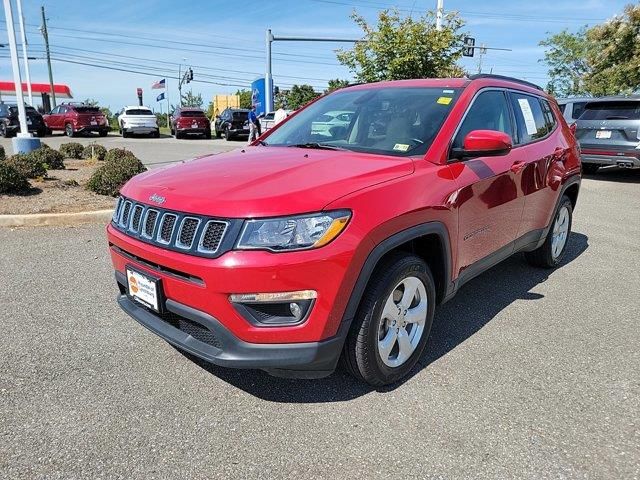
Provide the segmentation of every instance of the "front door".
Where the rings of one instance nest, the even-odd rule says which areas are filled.
[[[513,245],[521,220],[524,202],[521,188],[519,163],[515,151],[501,156],[479,157],[471,158],[451,165],[459,186],[456,203],[458,210],[458,257],[456,273],[460,276],[471,276],[512,253]],[[453,142],[453,147],[458,148],[462,147],[466,135],[473,130],[494,130],[504,132],[514,138],[513,121],[506,94],[503,90],[482,90],[474,99],[466,114]]]

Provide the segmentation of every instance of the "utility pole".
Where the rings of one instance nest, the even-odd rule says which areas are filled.
[[[21,36],[23,59],[25,65],[25,69],[27,88],[29,100],[29,104],[33,107],[33,99],[29,63],[29,58],[27,52],[27,41],[26,37],[24,21],[24,17],[22,11],[22,0],[17,0],[17,10],[21,32]]]
[[[52,71],[50,53],[47,26],[44,6],[41,6],[42,24],[41,31],[44,38],[46,54],[50,87],[51,92],[52,104],[52,108],[56,108],[56,101]]]
[[[483,57],[487,52],[487,48],[484,43],[480,45],[479,54],[478,73],[481,74],[482,72],[482,65]]]
[[[439,30],[438,31],[442,29],[442,24],[444,5],[444,0],[437,0],[436,15],[436,30]]]
[[[179,104],[178,102],[179,107],[182,107],[182,96],[181,92],[182,84],[182,80],[181,65],[183,64],[179,64],[178,86],[179,94]]]

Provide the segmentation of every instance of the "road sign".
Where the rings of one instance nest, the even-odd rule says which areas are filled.
[[[474,55],[475,38],[471,37],[466,37],[464,38],[464,42],[465,48],[464,46],[462,55],[468,57],[473,57]]]

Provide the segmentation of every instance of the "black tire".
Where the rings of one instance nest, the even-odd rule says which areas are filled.
[[[47,126],[46,131],[46,135],[52,135],[53,133],[53,131],[49,128]]]
[[[160,138],[160,133],[159,129],[157,130],[156,131],[152,133],[152,137],[155,138]]]
[[[231,141],[233,138],[229,131],[229,128],[226,128],[225,131],[224,136],[226,141]]]
[[[47,129],[45,128],[41,128],[37,130],[37,136],[40,137],[45,137],[47,134]]]
[[[353,376],[374,386],[380,386],[397,382],[409,373],[423,353],[429,334],[433,320],[435,308],[435,284],[429,268],[421,258],[404,252],[398,252],[390,255],[378,265],[368,284],[346,339],[342,355],[342,363]],[[390,367],[384,363],[379,353],[378,344],[384,306],[400,282],[409,277],[416,277],[423,283],[426,293],[427,311],[422,334],[414,350],[405,362],[396,367]]]
[[[176,139],[180,139],[184,136],[181,133],[176,130],[174,135]]]
[[[553,219],[548,233],[544,243],[536,250],[529,252],[525,252],[525,258],[530,265],[542,268],[555,268],[562,262],[569,240],[571,232],[573,207],[570,199],[564,194],[561,199],[558,207],[554,213]],[[553,245],[554,229],[564,208],[568,213],[568,228],[564,242],[561,251],[554,254]]]
[[[215,131],[215,135],[217,139],[221,138],[222,134],[222,132],[218,131],[217,128],[213,131]]]
[[[100,130],[99,132],[99,136],[102,137],[106,137],[108,134],[108,130]]]
[[[68,124],[65,124],[65,135],[70,138],[75,136],[75,133],[73,127],[70,123],[66,123]]]
[[[210,130],[209,130],[205,132],[204,137],[206,139],[210,139],[212,138],[212,134]]]
[[[122,138],[128,138],[130,136],[128,132],[123,128],[121,128],[121,134]]]
[[[0,136],[2,136],[4,138],[9,138],[10,136],[10,135],[6,127],[6,123],[2,122],[0,124]]]
[[[584,163],[582,165],[582,169],[584,173],[589,174],[595,174],[600,169],[600,165],[598,164]]]

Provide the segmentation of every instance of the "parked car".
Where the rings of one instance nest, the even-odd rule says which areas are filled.
[[[18,112],[18,106],[15,104],[10,104],[0,103],[0,136],[6,138],[14,136],[20,131]],[[33,107],[25,105],[27,126],[28,131],[40,137],[46,136],[46,126],[44,123],[42,115]]]
[[[324,113],[314,120],[311,125],[312,133],[325,136],[332,136],[332,129],[346,130],[354,116],[354,112],[350,111],[334,111]]]
[[[586,104],[595,99],[592,97],[578,97],[574,98],[560,98],[556,100],[565,119],[569,125],[576,122],[583,112]]]
[[[209,140],[211,137],[211,131],[209,122],[203,110],[198,108],[190,107],[182,107],[175,110],[174,114],[170,118],[170,126],[171,134],[178,138],[195,135],[203,136]]]
[[[271,113],[262,114],[259,118],[260,123],[262,132],[266,132],[272,128],[276,125],[277,116],[277,112],[269,112]],[[278,120],[282,121],[292,113],[292,110],[282,110],[282,117]]]
[[[214,132],[217,138],[219,138],[224,135],[226,140],[231,140],[238,137],[248,137],[249,133],[248,117],[249,109],[227,108],[220,115],[215,118],[214,125]]]
[[[82,103],[64,103],[54,108],[51,112],[43,116],[49,134],[55,131],[63,131],[68,137],[72,137],[78,134],[85,133],[96,132],[101,136],[105,136],[109,133],[110,127],[107,119],[98,106],[93,106]]]
[[[581,147],[581,155],[583,168],[586,173],[596,173],[601,166],[616,165],[623,168],[640,168],[640,95],[631,97],[603,97],[593,100],[586,104],[583,112],[577,122],[576,129],[576,135]]]
[[[397,81],[351,86],[334,92],[310,104],[249,147],[188,162],[163,171],[156,170],[136,176],[123,187],[107,232],[122,308],[141,324],[177,347],[214,364],[230,367],[263,369],[274,375],[311,378],[326,376],[334,370],[341,355],[351,374],[375,386],[395,382],[409,373],[425,349],[436,306],[452,298],[465,283],[518,251],[535,267],[559,267],[566,252],[581,179],[579,148],[554,99],[531,83],[494,75],[478,75],[467,78]],[[315,119],[335,110],[353,112],[348,130],[336,129],[329,135],[312,132]]]
[[[150,135],[159,139],[160,134],[156,116],[150,108],[139,106],[126,106],[117,119],[120,132],[122,136],[126,138],[132,134],[141,134]]]

